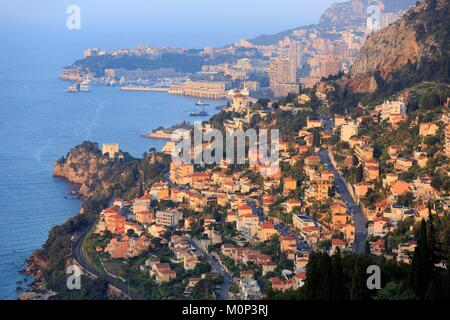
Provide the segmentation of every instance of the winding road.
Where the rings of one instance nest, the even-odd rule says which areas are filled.
[[[72,257],[79,266],[86,272],[95,278],[102,276],[106,279],[110,286],[114,287],[116,289],[126,296],[132,299],[140,299],[138,297],[131,293],[130,294],[128,286],[125,282],[106,273],[101,273],[93,266],[90,263],[84,256],[82,250],[82,245],[86,236],[89,233],[86,231],[74,239],[72,246]]]

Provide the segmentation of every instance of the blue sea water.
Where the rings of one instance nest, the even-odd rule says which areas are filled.
[[[120,143],[120,149],[138,157],[152,147],[161,148],[165,141],[144,139],[141,135],[161,126],[168,126],[185,120],[193,122],[188,113],[199,108],[193,105],[197,99],[154,92],[124,92],[115,87],[93,86],[91,92],[74,94],[65,93],[70,83],[58,80],[60,67],[71,63],[81,55],[83,49],[92,45],[93,41],[70,43],[49,38],[39,41],[30,36],[14,41],[1,41],[0,46],[0,260],[0,299],[16,299],[16,282],[24,279],[18,272],[24,267],[25,259],[46,240],[50,227],[60,224],[79,211],[80,201],[72,198],[69,194],[73,187],[63,180],[52,177],[52,167],[55,160],[66,154],[69,149],[85,140],[90,140],[100,143]],[[211,101],[211,105],[205,109],[211,114],[215,112],[215,107],[224,101]]]

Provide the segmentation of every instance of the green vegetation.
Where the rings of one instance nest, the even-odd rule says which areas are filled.
[[[338,250],[331,258],[327,253],[313,252],[310,256],[306,269],[308,275],[304,286],[297,290],[290,290],[286,292],[275,292],[269,288],[268,292],[268,299],[332,300],[405,300],[424,299],[436,300],[449,299],[449,291],[450,285],[449,270],[438,266],[436,262],[449,260],[448,238],[450,227],[450,217],[439,218],[431,216],[427,223],[423,220],[413,234],[409,232],[413,220],[404,225],[399,225],[396,232],[403,233],[401,239],[409,236],[417,238],[417,246],[413,255],[413,260],[411,265],[397,263],[397,262],[368,254],[354,254],[348,253],[341,256]],[[366,284],[367,276],[367,267],[371,265],[378,265],[381,269],[381,290],[369,290]]]

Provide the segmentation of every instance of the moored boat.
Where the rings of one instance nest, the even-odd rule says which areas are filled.
[[[205,111],[201,111],[199,112],[192,112],[191,111],[190,116],[194,116],[205,117],[210,115]]]
[[[197,106],[208,106],[209,104],[202,100],[198,100],[195,104]]]

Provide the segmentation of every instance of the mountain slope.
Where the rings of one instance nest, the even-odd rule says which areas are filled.
[[[350,72],[350,79],[346,84],[348,91],[355,93],[372,93],[387,86],[400,88],[425,80],[436,80],[448,83],[449,77],[449,59],[450,19],[449,0],[424,0],[405,14],[401,19],[384,29],[374,33],[369,36]]]

